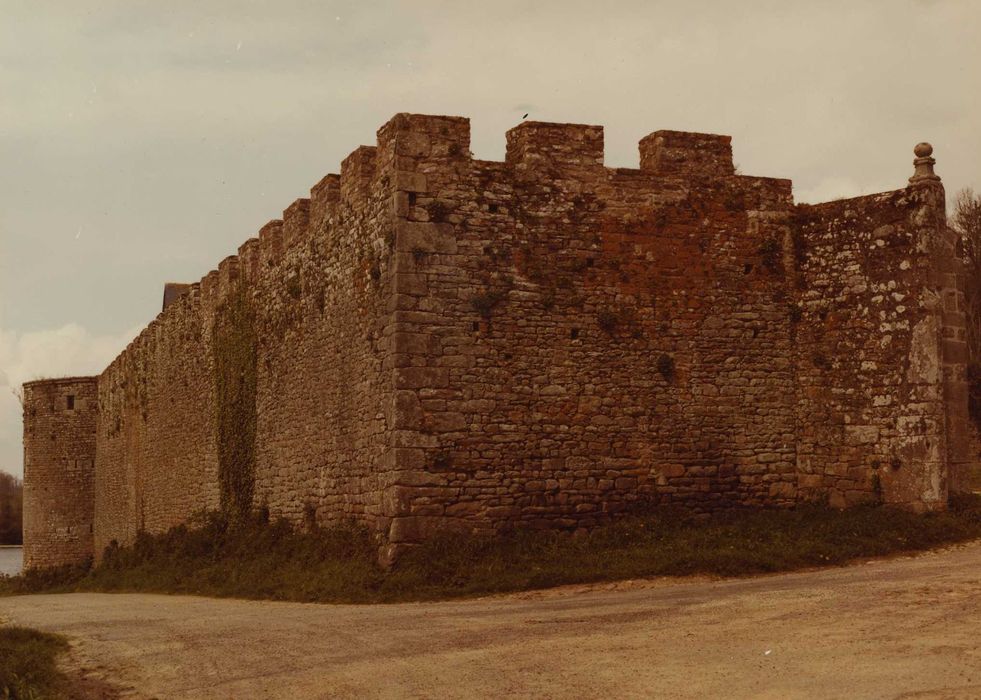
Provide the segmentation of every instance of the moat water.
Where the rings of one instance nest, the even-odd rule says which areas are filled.
[[[19,546],[0,546],[0,575],[15,575],[21,572],[23,561],[23,548]]]

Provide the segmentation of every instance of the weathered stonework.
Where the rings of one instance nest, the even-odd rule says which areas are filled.
[[[197,284],[167,286],[163,312],[98,378],[98,423],[95,433],[94,554],[143,530],[160,532],[202,511],[241,503],[294,521],[356,519],[377,531],[385,558],[443,528],[490,533],[510,528],[586,528],[635,509],[669,503],[704,512],[735,507],[789,506],[806,499],[827,499],[836,506],[878,500],[924,510],[945,508],[948,490],[969,467],[964,332],[954,238],[945,226],[943,189],[918,146],[917,176],[902,190],[814,206],[794,206],[790,181],[734,174],[729,136],[658,131],[640,141],[640,169],[604,168],[602,127],[526,122],[508,132],[505,162],[473,160],[466,118],[399,114],[379,130],[377,146],[359,148],[311,190]],[[33,565],[59,563],[65,555],[33,558]],[[25,439],[28,454],[41,447]]]
[[[81,561],[93,555],[94,464],[96,455],[97,377],[74,377],[26,383],[23,388],[24,414],[24,500],[23,523],[25,569]]]

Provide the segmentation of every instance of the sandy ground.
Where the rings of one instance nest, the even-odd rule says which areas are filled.
[[[722,698],[981,698],[981,541],[948,550],[833,569],[736,580],[664,580],[575,587],[470,601],[377,606],[315,605],[147,595],[78,594],[0,598],[0,619],[69,635],[75,641],[74,664],[124,687],[126,697],[153,698],[537,697]]]

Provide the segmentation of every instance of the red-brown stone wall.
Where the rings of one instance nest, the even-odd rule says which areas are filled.
[[[220,507],[262,508],[297,523],[355,518],[379,533],[384,558],[444,527],[490,532],[517,527],[589,527],[622,512],[669,503],[701,512],[744,506],[786,507],[803,499],[826,498],[836,506],[877,499],[923,509],[944,507],[949,465],[968,459],[963,334],[953,239],[943,236],[943,189],[930,178],[893,193],[795,208],[790,181],[735,175],[729,137],[659,130],[640,141],[640,169],[605,168],[602,127],[527,122],[508,132],[505,162],[472,159],[468,119],[399,114],[379,130],[377,145],[355,149],[342,166],[195,285],[171,285],[164,311],[99,377],[93,501],[95,554],[113,541],[129,543],[140,530],[158,532]],[[25,442],[30,458],[47,453],[33,440]],[[74,444],[70,429],[54,443]]]
[[[409,380],[397,387],[396,398],[406,430],[404,458],[421,469],[415,483],[395,489],[404,514],[390,532],[393,542],[412,541],[452,523],[481,528],[591,526],[627,509],[676,502],[700,511],[743,505],[790,505],[796,497],[790,307],[784,261],[792,205],[789,181],[733,176],[727,138],[669,132],[641,143],[646,171],[603,168],[601,127],[526,123],[509,133],[506,163],[471,162],[467,168],[425,152],[432,127],[420,119],[413,136],[420,155],[402,167],[429,170],[428,188],[411,194],[398,228],[399,273],[412,276],[416,287],[396,297]],[[648,157],[643,149],[659,147],[671,143],[670,157]],[[695,158],[694,138],[709,143],[710,158]],[[457,153],[468,149],[466,134],[460,133]]]

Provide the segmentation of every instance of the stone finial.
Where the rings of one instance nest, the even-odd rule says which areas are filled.
[[[908,180],[913,183],[928,181],[938,181],[941,179],[934,172],[933,167],[937,161],[932,157],[933,149],[932,145],[926,142],[921,142],[914,147],[914,153],[916,157],[913,162],[915,167],[914,175]]]

